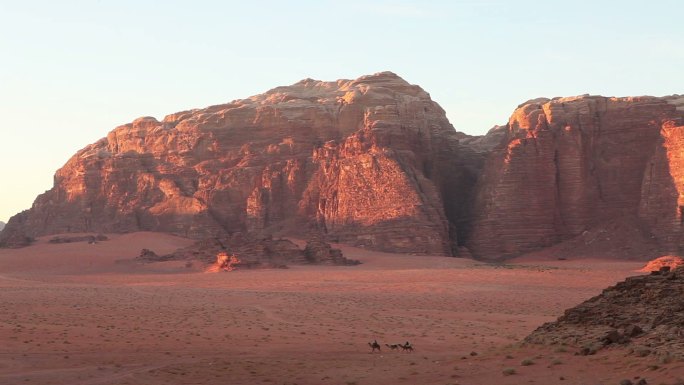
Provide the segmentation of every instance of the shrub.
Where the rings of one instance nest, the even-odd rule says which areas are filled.
[[[504,368],[502,372],[504,376],[507,376],[516,374],[516,370],[513,368]]]

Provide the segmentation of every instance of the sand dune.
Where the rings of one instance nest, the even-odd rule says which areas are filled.
[[[525,260],[511,265],[490,265],[464,259],[394,255],[343,246],[345,256],[362,260],[364,264],[352,267],[295,266],[289,269],[238,271],[229,273],[207,274],[178,262],[141,265],[133,261],[142,247],[164,253],[188,244],[189,240],[161,234],[140,233],[110,236],[110,240],[93,245],[85,243],[50,245],[45,238],[33,247],[0,252],[0,384],[147,384],[520,384],[524,383],[555,384],[618,383],[622,378],[646,377],[650,383],[671,383],[684,373],[682,363],[657,363],[651,358],[626,357],[611,349],[589,357],[575,356],[573,349],[517,346],[517,342],[539,325],[560,315],[563,310],[592,296],[641,267],[641,263],[592,260],[546,261]],[[417,348],[413,353],[390,352],[384,344],[408,341]],[[383,352],[371,354],[367,343],[375,338],[382,344]],[[512,376],[502,373],[508,368],[516,369]],[[520,365],[527,358],[533,365]]]

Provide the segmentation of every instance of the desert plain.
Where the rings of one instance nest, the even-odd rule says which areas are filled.
[[[607,348],[592,356],[578,356],[572,346],[521,345],[521,340],[544,322],[555,320],[564,310],[600,293],[604,288],[637,273],[643,262],[582,258],[559,260],[551,255],[515,259],[501,265],[460,258],[391,254],[338,245],[347,257],[363,261],[359,266],[292,266],[287,269],[260,269],[206,274],[203,265],[177,261],[142,264],[135,260],[143,247],[166,254],[193,241],[161,233],[108,234],[109,240],[95,244],[81,243],[51,244],[46,236],[28,248],[0,250],[0,384],[83,385],[146,384],[361,384],[619,384],[621,380],[646,378],[649,384],[673,384],[684,375],[683,362],[658,362],[655,358],[626,355],[623,350]],[[416,348],[413,352],[394,351],[385,346],[408,341]],[[383,351],[372,352],[367,342],[377,340]]]

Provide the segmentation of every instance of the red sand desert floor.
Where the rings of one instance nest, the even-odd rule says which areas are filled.
[[[344,247],[345,256],[365,262],[354,267],[295,266],[289,269],[237,271],[211,274],[203,273],[198,265],[187,269],[182,261],[142,265],[133,261],[143,247],[161,254],[189,244],[189,240],[161,234],[139,233],[110,236],[110,240],[93,245],[85,243],[50,244],[44,239],[32,247],[14,250],[0,249],[0,384],[80,385],[141,384],[474,384],[617,384],[624,379],[646,378],[649,384],[671,384],[684,375],[684,362],[660,363],[653,358],[628,356],[620,350],[604,350],[593,356],[576,356],[572,348],[518,345],[519,341],[542,323],[553,320],[566,309],[599,293],[602,289],[635,273],[644,263],[582,259],[559,261],[552,258],[516,260],[502,267],[464,259],[395,255]],[[416,349],[412,354],[392,351],[384,345],[410,341]],[[375,339],[383,345],[382,353],[371,353],[367,342]]]

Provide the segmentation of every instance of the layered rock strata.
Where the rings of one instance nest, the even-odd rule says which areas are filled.
[[[231,103],[175,113],[160,121],[146,116],[112,130],[106,137],[76,153],[56,174],[53,188],[36,199],[32,208],[13,217],[0,236],[0,246],[24,246],[35,236],[74,232],[164,231],[194,238],[220,237],[235,233],[319,236],[331,241],[394,252],[502,258],[561,244],[554,252],[571,255],[594,253],[643,257],[684,252],[684,96],[611,98],[595,96],[530,100],[517,108],[505,126],[495,126],[486,136],[472,137],[455,131],[440,108],[425,91],[388,71],[352,80],[326,82],[309,79]]]
[[[612,98],[594,96],[582,96],[573,98],[539,99],[522,104],[510,118],[505,137],[498,148],[489,156],[475,198],[474,216],[466,243],[474,256],[500,256],[515,255],[555,244],[582,234],[605,223],[617,221],[631,223],[650,234],[662,248],[677,252],[682,245],[684,202],[684,114],[678,97],[661,98],[649,97]]]
[[[263,94],[225,104],[175,113],[159,121],[147,116],[112,130],[105,138],[80,150],[55,174],[54,187],[36,199],[31,209],[11,219],[7,230],[0,235],[0,242],[7,244],[39,235],[75,232],[103,232],[160,231],[198,238],[245,232],[260,234],[313,232],[341,242],[390,251],[450,255],[459,220],[468,209],[467,201],[483,155],[459,144],[459,138],[467,137],[454,131],[443,110],[419,87],[408,83],[393,73],[385,72],[356,79],[327,82],[305,79],[291,86],[275,88]]]

